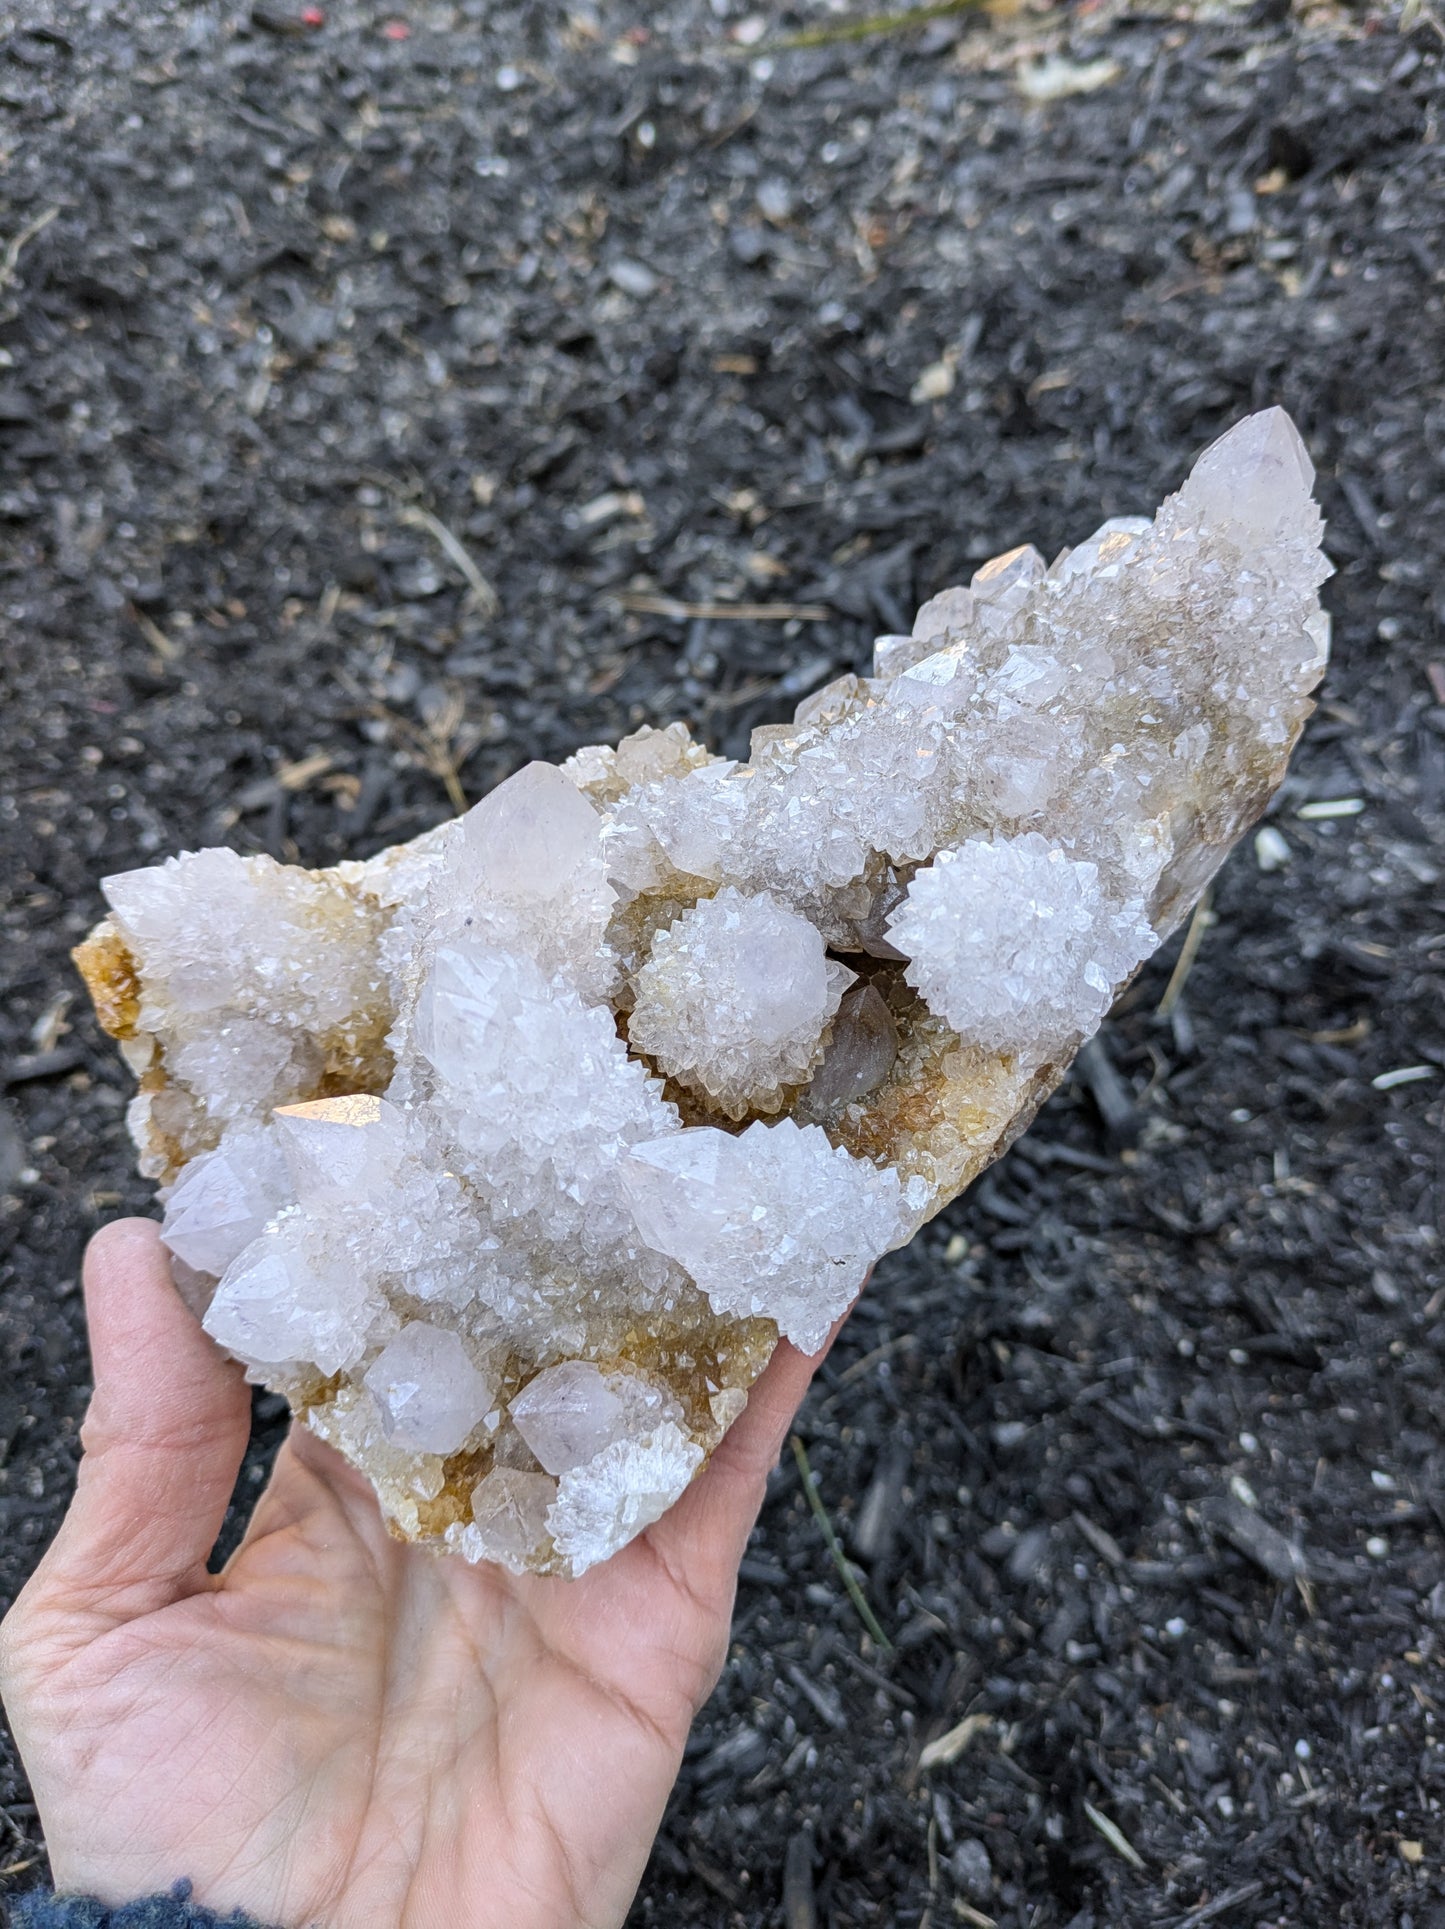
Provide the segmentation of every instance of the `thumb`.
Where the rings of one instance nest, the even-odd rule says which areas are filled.
[[[845,1320],[838,1320],[818,1354],[806,1356],[786,1340],[780,1341],[771,1360],[749,1392],[747,1407],[722,1440],[705,1469],[670,1511],[647,1532],[654,1547],[693,1576],[698,1591],[731,1598],[737,1568],[764,1499],[768,1480],[812,1379],[828,1354]]]
[[[156,1225],[145,1219],[114,1222],[95,1237],[86,1254],[83,1276],[95,1390],[81,1435],[84,1452],[75,1496],[59,1534],[36,1577],[36,1589],[57,1603],[119,1625],[207,1587],[206,1562],[224,1517],[249,1435],[249,1399],[240,1367],[227,1361],[177,1294]]]

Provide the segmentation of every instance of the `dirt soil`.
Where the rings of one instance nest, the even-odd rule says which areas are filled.
[[[841,16],[825,7],[751,18],[729,0],[586,6],[326,2],[316,28],[288,1],[53,0],[0,43],[0,609],[5,627],[0,806],[8,899],[0,1026],[0,1611],[16,1593],[66,1506],[89,1372],[76,1281],[85,1236],[115,1213],[150,1209],[122,1128],[129,1081],[79,999],[66,954],[100,910],[100,877],[211,841],[317,865],[410,836],[532,759],[681,714],[729,753],[991,553],[1031,537],[1048,553],[1114,514],[1152,510],[1205,442],[1253,406],[1285,403],[1312,447],[1329,524],[1336,657],[1274,819],[1290,861],[1267,871],[1247,841],[1226,870],[1173,1015],[1159,1016],[1178,938],[1129,991],[1086,1063],[1002,1165],[878,1273],[799,1422],[824,1501],[893,1648],[868,1641],[785,1458],[743,1572],[731,1659],[700,1724],[632,1920],[636,1927],[998,1924],[1000,1929],[1441,1929],[1445,1922],[1445,1457],[1439,1391],[1445,1342],[1445,217],[1439,32],[1428,15],[1300,24],[1276,0],[1212,21],[1095,10],[1047,27],[1075,94],[1039,104],[1019,89],[1028,21],[967,19],[812,49],[766,43]],[[40,1880],[44,1854],[19,1763],[0,1732],[0,1889]],[[242,1515],[283,1422],[260,1398]],[[966,1748],[925,1769],[922,1748],[971,1717]],[[798,609],[745,620],[705,612],[738,602]]]

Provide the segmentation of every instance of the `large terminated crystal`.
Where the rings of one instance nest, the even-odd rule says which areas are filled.
[[[746,766],[713,758],[679,724],[518,772],[461,820],[371,860],[316,874],[211,849],[107,881],[112,914],[77,954],[101,1013],[140,1078],[130,1120],[146,1172],[161,1182],[177,1279],[215,1337],[369,1475],[398,1534],[513,1568],[575,1574],[624,1545],[677,1499],[736,1416],[780,1335],[816,1349],[880,1253],[905,1241],[1018,1133],[1129,976],[1188,907],[1279,782],[1327,655],[1320,531],[1306,453],[1286,416],[1270,410],[1215,443],[1153,522],[1120,518],[1051,565],[1019,548],[925,605],[910,636],[879,639],[873,677],[845,676],[804,703],[793,726],[759,729]]]

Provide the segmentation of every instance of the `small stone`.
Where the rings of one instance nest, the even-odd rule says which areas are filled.
[[[624,257],[613,261],[608,267],[608,277],[613,286],[625,294],[640,300],[646,300],[655,294],[660,284],[659,278],[653,270],[641,263]]]
[[[758,207],[765,219],[776,225],[782,225],[791,218],[795,203],[793,191],[789,183],[777,177],[768,177],[760,183],[756,196]]]
[[[949,1872],[955,1884],[963,1895],[972,1902],[981,1903],[988,1901],[992,1897],[993,1879],[991,1860],[984,1844],[975,1838],[965,1838],[956,1844],[949,1858]]]
[[[1254,849],[1257,866],[1262,873],[1270,874],[1289,864],[1292,856],[1291,848],[1281,833],[1272,826],[1266,825],[1256,832],[1254,839]]]
[[[956,379],[956,360],[945,357],[924,368],[913,384],[910,393],[910,400],[915,406],[944,398],[952,392]]]

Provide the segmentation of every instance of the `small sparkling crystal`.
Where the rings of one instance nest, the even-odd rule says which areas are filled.
[[[1175,926],[1279,785],[1329,650],[1309,458],[1287,416],[1270,409],[1215,442],[1154,518],[1116,518],[1050,564],[1024,544],[926,602],[908,634],[878,638],[871,677],[845,673],[803,699],[793,720],[756,729],[746,764],[714,756],[679,723],[518,771],[460,819],[370,860],[314,872],[216,849],[107,880],[111,916],[76,953],[99,1010],[139,1081],[129,1117],[144,1172],[159,1180],[177,1283],[212,1335],[371,1479],[394,1532],[517,1572],[576,1574],[617,1551],[677,1501],[738,1414],[780,1336],[816,1350],[881,1253],[900,1243],[1006,1147],[1153,946]]]
[[[1036,832],[1012,839],[971,840],[918,871],[888,929],[908,960],[905,977],[961,1037],[990,1049],[1041,1058],[1056,1049],[1056,1040],[1091,1033],[1112,1002],[1116,990],[1157,942],[1137,901],[1110,902],[1095,863],[1071,859]]]
[[[832,1146],[821,1127],[784,1120],[773,1126],[757,1120],[738,1136],[710,1127],[691,1128],[636,1147],[622,1178],[644,1241],[683,1265],[719,1313],[765,1316],[804,1351],[815,1351],[856,1294],[873,1259],[911,1233],[910,1213],[924,1203],[891,1169],[879,1169]]]
[[[727,887],[696,905],[655,938],[649,959],[634,977],[635,1001],[629,1028],[629,1043],[665,1073],[711,1098],[731,1118],[780,1109],[786,1087],[805,1079],[822,1055],[827,1028],[853,973],[826,957],[823,938],[815,926],[769,892],[749,895]]]

